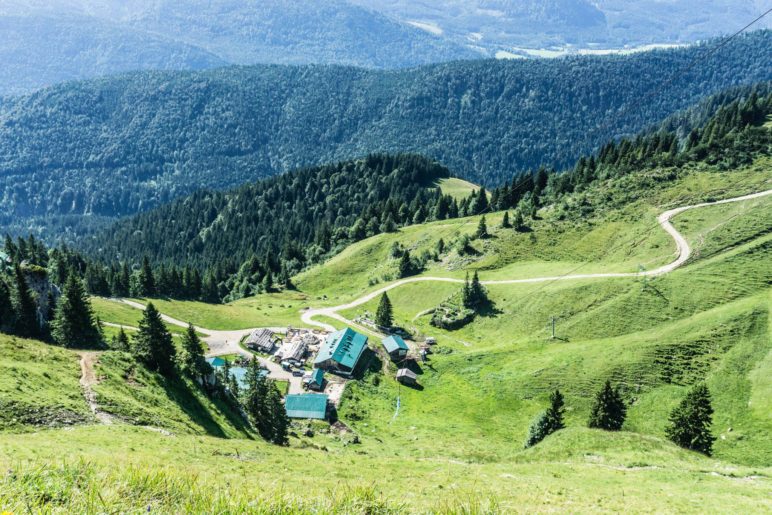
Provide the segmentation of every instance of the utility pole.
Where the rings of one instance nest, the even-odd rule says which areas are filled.
[[[646,274],[646,269],[644,265],[640,264],[639,264],[638,268],[638,272],[641,278],[642,282],[642,291],[645,291],[648,285],[648,277]]]

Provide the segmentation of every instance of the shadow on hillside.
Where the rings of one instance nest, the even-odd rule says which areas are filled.
[[[352,379],[359,381],[363,379],[367,372],[371,372],[376,373],[380,372],[383,366],[383,362],[376,352],[367,346],[363,352],[351,376]]]
[[[226,433],[207,408],[196,395],[191,385],[179,378],[165,378],[162,382],[165,391],[169,399],[176,403],[189,418],[194,423],[202,428],[208,435],[221,438],[227,438]],[[221,400],[211,401],[237,430],[245,434],[249,432],[245,421]],[[205,395],[203,391],[199,391],[200,395]]]
[[[484,318],[494,318],[504,313],[501,309],[497,308],[495,303],[488,298],[485,302],[480,305],[476,311],[478,315]]]
[[[408,359],[398,366],[398,368],[407,368],[413,372],[417,375],[423,375],[424,371],[418,362],[412,359]]]

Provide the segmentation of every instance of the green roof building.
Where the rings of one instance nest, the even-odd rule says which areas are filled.
[[[225,366],[225,361],[223,358],[217,357],[213,357],[211,358],[207,358],[206,360],[209,364],[210,366],[215,367],[221,367]]]
[[[325,420],[327,413],[328,396],[323,394],[292,394],[286,396],[285,403],[286,414],[289,418],[302,419],[316,419]]]
[[[314,362],[315,367],[346,376],[350,376],[353,372],[367,345],[367,337],[348,328],[330,334],[317,355]]]
[[[401,337],[397,335],[392,335],[381,341],[383,346],[386,351],[393,360],[400,360],[405,358],[409,350],[409,347]]]
[[[308,373],[303,382],[308,388],[319,391],[323,390],[324,384],[324,371],[318,368],[314,368],[312,372]]]

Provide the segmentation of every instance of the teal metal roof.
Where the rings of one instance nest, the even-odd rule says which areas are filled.
[[[322,346],[315,360],[315,365],[331,359],[341,365],[353,370],[367,345],[367,337],[348,328],[331,334]]]
[[[213,367],[221,367],[225,365],[225,360],[219,357],[211,357],[213,358],[208,358],[206,361]]]
[[[406,343],[400,336],[396,335],[392,335],[381,341],[386,351],[390,354],[396,351],[401,349],[407,352],[409,349]]]
[[[323,394],[294,394],[286,396],[285,407],[288,418],[315,419],[325,419],[328,399],[328,396]]]
[[[324,371],[321,369],[317,368],[312,371],[311,378],[312,382],[313,382],[321,387],[323,385],[324,381]]]

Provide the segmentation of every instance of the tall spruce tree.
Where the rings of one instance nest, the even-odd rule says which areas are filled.
[[[268,391],[268,382],[261,370],[256,359],[252,359],[247,367],[246,380],[246,388],[242,403],[253,424],[263,438],[270,441],[273,433],[272,425],[273,425],[272,415],[267,401]]]
[[[130,342],[128,336],[122,326],[117,335],[112,338],[111,349],[124,352],[131,351]]]
[[[57,344],[67,347],[92,347],[101,343],[101,335],[93,313],[90,301],[82,282],[72,271],[68,277],[57,305],[52,325],[51,335]]]
[[[11,301],[11,293],[4,280],[0,276],[0,332],[9,331],[12,329],[14,321],[14,313]]]
[[[607,380],[602,388],[596,395],[595,401],[589,418],[588,425],[591,428],[596,428],[614,431],[620,430],[623,426],[626,415],[626,406],[618,389],[612,388],[610,381]]]
[[[268,391],[266,401],[267,408],[270,414],[271,422],[271,432],[270,441],[277,445],[285,445],[289,444],[288,433],[290,423],[286,411],[282,397],[274,381],[268,381]]]
[[[179,359],[181,369],[193,378],[203,378],[211,372],[211,368],[205,359],[204,351],[204,347],[193,325],[190,323],[182,339],[181,346],[182,347]]]
[[[408,277],[413,274],[413,266],[411,258],[409,251],[405,250],[401,257],[398,268],[400,278]]]
[[[672,412],[669,419],[669,425],[666,429],[666,434],[670,440],[682,447],[700,452],[709,456],[712,454],[712,446],[715,439],[710,430],[714,411],[712,407],[710,392],[705,384],[697,384]]]
[[[489,235],[485,216],[482,216],[479,221],[477,229],[475,234],[476,238],[481,239],[487,238]]]
[[[151,268],[148,257],[144,256],[141,268],[138,275],[138,294],[143,297],[148,297],[156,294],[156,284],[152,268]]]
[[[11,303],[14,311],[14,333],[24,337],[34,337],[40,335],[41,329],[38,319],[37,312],[37,306],[27,282],[23,271],[18,264],[14,268],[14,287],[12,291]]]
[[[565,428],[563,417],[565,412],[564,403],[564,398],[561,392],[557,388],[550,396],[550,406],[547,411],[548,425],[551,433],[559,430]]]
[[[505,211],[502,219],[501,226],[503,228],[510,228],[512,227],[510,222],[509,213],[508,211]]]
[[[387,293],[383,293],[380,300],[376,313],[375,322],[379,327],[390,328],[393,324],[393,310],[392,305]]]
[[[153,304],[149,303],[144,311],[143,317],[139,324],[139,329],[133,340],[132,350],[138,361],[142,362],[151,370],[157,371],[164,375],[170,375],[174,370],[176,351],[171,335],[164,324],[160,314]]]

